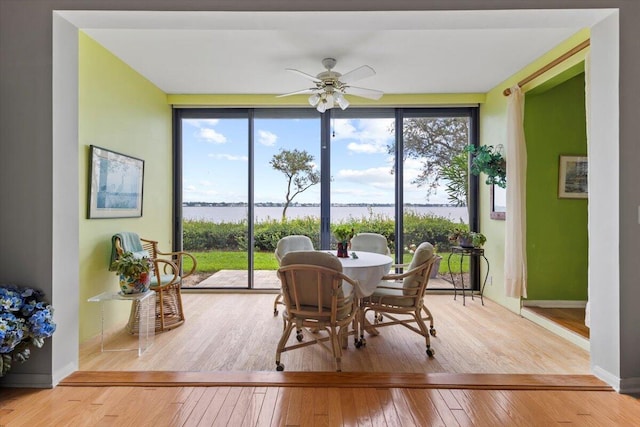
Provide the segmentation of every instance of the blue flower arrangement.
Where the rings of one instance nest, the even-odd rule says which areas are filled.
[[[44,293],[34,289],[10,285],[0,285],[0,378],[10,370],[12,362],[24,362],[29,358],[31,345],[40,348],[44,345],[44,339],[52,336],[56,329],[56,325],[53,321],[53,308],[43,300]]]

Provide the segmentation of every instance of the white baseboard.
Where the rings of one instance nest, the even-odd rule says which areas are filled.
[[[523,300],[523,306],[528,307],[553,308],[585,308],[588,301],[570,300]]]
[[[592,366],[592,371],[594,375],[608,384],[618,392],[620,392],[620,378],[614,375],[598,366]]]
[[[590,344],[589,339],[583,337],[578,334],[551,321],[545,317],[539,315],[525,308],[526,309],[521,310],[521,316],[537,324],[542,327],[567,340],[581,348],[589,352],[590,350]]]

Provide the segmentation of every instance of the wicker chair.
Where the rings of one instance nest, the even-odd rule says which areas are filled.
[[[280,265],[282,259],[286,253],[293,251],[313,251],[314,249],[311,239],[305,235],[291,235],[281,238],[278,242],[274,254],[279,265]],[[282,297],[283,299],[282,293],[279,293],[274,300],[274,316],[277,316],[278,312],[278,305],[283,304]]]
[[[182,280],[190,275],[195,271],[197,263],[194,256],[184,251],[170,252],[163,252],[158,249],[158,241],[140,238],[137,234],[129,232],[117,233],[112,238],[112,258],[120,255],[125,252],[132,252],[143,256],[147,256],[154,262],[154,276],[151,280],[150,288],[156,292],[156,302],[155,331],[160,332],[175,328],[183,324],[185,320],[181,296],[181,286]],[[137,334],[139,329],[140,307],[136,300],[132,306],[127,329],[129,333]],[[187,273],[182,272],[184,257],[190,257],[192,265]]]
[[[359,233],[352,237],[350,251],[360,251],[377,253],[385,255],[390,255],[387,238],[380,234],[374,233]]]
[[[281,261],[281,266],[278,270],[278,275],[281,281],[285,307],[283,314],[284,329],[276,351],[276,367],[279,372],[285,369],[280,359],[282,353],[317,343],[331,352],[335,360],[336,371],[341,371],[341,347],[346,346],[349,330],[349,324],[353,323],[358,309],[353,290],[358,283],[342,273],[342,264],[336,257],[328,253],[313,251],[294,251],[285,255]],[[296,336],[298,343],[286,345],[294,327],[298,330]],[[343,290],[343,283],[348,283],[351,287],[350,291]],[[302,343],[304,334],[310,339]],[[325,341],[330,341],[330,348],[325,345]],[[321,336],[322,332],[327,332],[329,336]]]
[[[376,328],[395,325],[401,325],[417,333],[425,338],[426,344],[426,353],[430,358],[435,354],[430,344],[430,336],[436,336],[432,314],[424,304],[424,295],[433,266],[439,256],[434,254],[434,248],[430,243],[424,242],[419,245],[409,266],[407,271],[401,274],[391,274],[384,276],[373,294],[363,299],[361,305],[363,309],[361,316],[361,324],[365,330],[366,312],[374,311],[374,319],[373,326],[368,328],[370,332],[377,333]],[[366,343],[362,334],[359,342],[360,346]],[[431,322],[428,330],[424,320]],[[421,315],[423,310],[426,316]]]

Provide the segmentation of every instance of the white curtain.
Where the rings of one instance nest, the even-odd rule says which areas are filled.
[[[521,88],[517,85],[511,88],[511,93],[508,98],[507,123],[507,140],[506,161],[507,169],[506,180],[507,184],[506,191],[507,207],[505,237],[505,283],[507,296],[519,298],[527,296],[526,233],[526,170],[527,166],[526,145],[523,126],[524,114],[524,99]]]
[[[585,99],[586,121],[586,128],[587,146],[589,145],[590,135],[590,62],[590,52],[587,52],[585,58]],[[585,313],[585,325],[590,328],[590,306],[589,302],[590,296],[590,284],[588,281],[588,292],[586,308]]]

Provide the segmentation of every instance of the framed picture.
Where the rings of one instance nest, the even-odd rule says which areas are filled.
[[[559,189],[558,198],[588,198],[588,159],[584,156],[560,156],[559,173]]]
[[[88,210],[87,215],[89,219],[98,218],[115,218],[142,217],[142,202],[144,161],[136,158],[91,145],[90,151]]]
[[[495,184],[492,184],[490,190],[490,204],[491,208],[490,213],[490,218],[497,220],[506,220],[506,189],[499,186]]]

